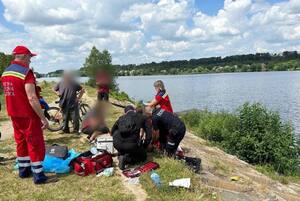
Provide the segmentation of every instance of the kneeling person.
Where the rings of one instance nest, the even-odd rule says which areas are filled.
[[[147,117],[140,113],[136,112],[133,106],[127,106],[125,109],[125,114],[119,118],[112,128],[113,142],[114,147],[119,153],[119,167],[122,171],[127,164],[132,164],[144,161],[147,159],[147,147],[151,141],[151,124],[148,120]]]
[[[155,136],[159,136],[159,141],[162,149],[166,151],[169,157],[170,156],[174,156],[178,147],[180,143],[184,137],[186,130],[185,124],[179,119],[179,117],[170,112],[166,111],[165,110],[160,108],[157,108],[152,111],[152,121],[153,131]]]

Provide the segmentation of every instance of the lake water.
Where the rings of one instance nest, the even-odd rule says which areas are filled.
[[[125,91],[128,95],[136,100],[142,100],[147,101],[153,99],[155,92],[153,82],[159,79],[163,80],[175,111],[179,111],[196,108],[199,109],[207,109],[213,111],[221,111],[219,110],[233,111],[239,106],[246,102],[262,102],[267,108],[278,111],[284,120],[289,121],[293,124],[296,130],[297,136],[300,136],[300,72],[258,72],[256,73],[236,73],[189,75],[167,76],[147,76],[125,77],[118,77],[117,82],[121,91]],[[85,81],[85,77],[80,81]]]

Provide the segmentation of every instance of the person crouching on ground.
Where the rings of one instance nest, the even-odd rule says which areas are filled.
[[[77,83],[72,73],[68,72],[64,72],[62,81],[59,82],[54,88],[55,93],[60,97],[59,104],[59,105],[62,110],[64,122],[62,133],[70,133],[69,126],[69,122],[72,118],[73,126],[73,133],[78,134],[79,134],[79,102],[85,91],[79,83]]]
[[[184,137],[185,136],[186,128],[185,124],[180,120],[178,116],[161,108],[157,108],[153,109],[149,107],[146,107],[145,112],[148,116],[152,115],[153,136],[158,136],[158,141],[160,142],[160,146],[162,150],[166,152],[168,156],[173,157],[175,156],[178,147],[180,143]]]
[[[13,51],[14,59],[11,64],[11,65],[6,68],[2,75],[2,82],[6,103],[7,112],[11,119],[14,130],[14,136],[17,146],[17,156],[19,171],[19,178],[26,178],[33,175],[33,180],[35,184],[41,184],[49,181],[47,176],[43,173],[43,167],[42,163],[45,156],[45,146],[42,129],[46,129],[48,126],[48,122],[43,113],[36,92],[36,82],[33,71],[29,67],[32,57],[37,55],[32,53],[31,53],[29,49],[23,46],[17,46]]]
[[[147,160],[147,146],[151,143],[152,132],[151,123],[147,119],[147,117],[140,113],[136,113],[133,106],[127,106],[125,109],[125,114],[118,119],[112,128],[113,142],[114,147],[119,153],[119,169],[124,170],[127,164],[133,164]]]
[[[97,97],[98,101],[108,101],[109,99],[109,86],[111,82],[111,78],[110,74],[107,71],[103,70],[99,70],[101,71],[97,72],[96,79],[96,84],[98,87],[98,93]]]
[[[157,93],[155,97],[151,102],[147,104],[149,107],[154,108],[157,106],[159,106],[166,111],[173,113],[173,109],[171,104],[170,99],[166,91],[164,84],[161,80],[158,80],[154,82],[154,86]]]
[[[98,136],[103,134],[107,134],[110,132],[105,122],[106,110],[107,106],[105,102],[98,102],[93,109],[90,110],[84,117],[82,123],[81,132],[88,135],[88,139],[91,141],[95,140]]]

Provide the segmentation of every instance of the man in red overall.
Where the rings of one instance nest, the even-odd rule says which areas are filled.
[[[2,82],[6,103],[7,112],[11,119],[14,130],[14,136],[17,146],[17,155],[19,170],[19,177],[22,178],[33,176],[33,180],[35,184],[47,183],[48,178],[43,171],[42,161],[44,160],[45,152],[45,146],[42,129],[48,128],[48,122],[43,113],[35,91],[36,87],[35,85],[36,81],[33,73],[29,66],[31,57],[36,56],[36,54],[31,53],[29,49],[23,46],[17,46],[13,51],[14,59],[11,63],[11,65],[6,68],[2,75]]]

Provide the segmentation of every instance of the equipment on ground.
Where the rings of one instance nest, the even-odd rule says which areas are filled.
[[[106,168],[112,167],[113,160],[111,154],[104,150],[98,153],[99,154],[94,155],[89,151],[85,152],[81,154],[71,162],[71,164],[73,168],[75,173],[80,176],[86,176],[90,174],[97,174],[101,172]]]
[[[115,150],[114,152],[113,141],[112,137],[99,137],[97,138],[96,138],[95,142],[94,142],[96,146],[97,150],[105,150],[110,153],[113,154],[114,154]]]
[[[133,169],[124,170],[123,172],[122,172],[124,176],[131,178],[138,177],[142,174],[159,168],[159,164],[155,162],[150,162],[152,161],[148,162],[141,166],[137,167]]]
[[[48,146],[46,148],[46,154],[48,154],[48,155],[63,159],[66,159],[68,156],[68,148],[67,146],[63,146],[56,144],[52,144],[54,145]]]
[[[116,103],[112,102],[110,102],[111,104],[117,107],[122,108],[124,109],[126,106]]]
[[[196,173],[198,173],[196,174],[200,173],[201,167],[201,160],[200,158],[190,157],[184,156],[186,157],[184,157],[180,160],[184,160],[185,164]]]

